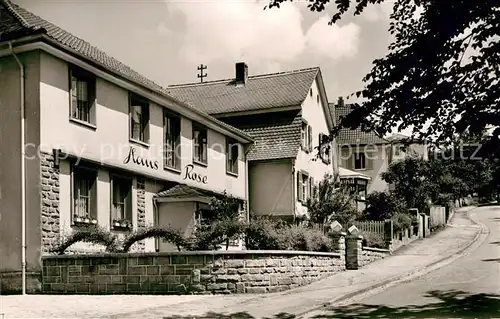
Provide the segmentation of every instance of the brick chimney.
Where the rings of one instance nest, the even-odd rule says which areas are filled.
[[[236,83],[239,84],[246,84],[248,81],[248,65],[244,62],[238,62],[240,63],[236,63]]]

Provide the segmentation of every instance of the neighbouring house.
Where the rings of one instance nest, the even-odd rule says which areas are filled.
[[[357,195],[358,202],[362,202],[367,194],[376,191],[383,191],[390,190],[392,187],[381,178],[381,174],[387,170],[390,164],[396,161],[401,160],[409,156],[415,157],[428,158],[428,149],[425,143],[417,142],[413,142],[408,145],[404,142],[410,137],[397,133],[385,138],[379,136],[374,132],[364,132],[359,128],[354,130],[342,128],[337,137],[337,142],[339,146],[340,166],[344,169],[340,171],[340,177],[343,182],[349,184]],[[351,111],[351,105],[336,105],[332,103],[330,105],[331,109],[335,111],[337,122]],[[357,207],[362,209],[364,206],[361,204]]]
[[[2,139],[0,153],[0,275],[3,282],[8,273],[15,286],[20,287],[22,266],[32,275],[28,281],[36,284],[41,257],[66,234],[82,225],[95,224],[122,236],[149,224],[173,226],[188,234],[212,198],[225,192],[241,200],[241,212],[248,212],[248,192],[246,151],[254,139],[248,134],[174,98],[164,89],[93,46],[7,0],[0,0],[0,135]],[[141,241],[133,251],[166,251],[174,248],[167,244],[153,239]],[[94,251],[94,247],[80,243],[74,250]]]
[[[339,151],[339,165],[344,168],[355,173],[345,173],[345,177],[339,176],[343,179],[348,179],[352,183],[360,184],[358,200],[362,202],[362,197],[374,191],[383,191],[388,189],[388,185],[381,177],[381,173],[387,170],[391,151],[391,145],[389,141],[379,136],[374,132],[364,132],[360,128],[353,130],[344,128],[338,133],[337,140]],[[337,123],[344,116],[350,113],[352,107],[348,104],[339,106],[332,103],[329,107],[335,111]],[[356,175],[356,179],[351,177]]]
[[[284,72],[249,76],[247,63],[236,63],[234,78],[223,80],[169,86],[168,90],[170,94],[227,123],[238,128],[252,136],[255,142],[247,154],[249,178],[249,193],[250,211],[256,214],[279,216],[292,221],[295,217],[307,215],[306,201],[312,194],[313,186],[328,173],[333,173],[337,168],[336,142],[326,143],[321,152],[321,158],[315,160],[316,148],[322,139],[326,137],[334,126],[335,118],[329,111],[328,101],[319,67]]]
[[[395,161],[404,159],[408,157],[417,158],[421,158],[428,161],[428,146],[423,142],[415,141],[411,141],[411,143],[407,143],[406,141],[409,141],[410,137],[399,133],[396,133],[384,138],[389,141],[392,145],[389,160],[389,164]]]

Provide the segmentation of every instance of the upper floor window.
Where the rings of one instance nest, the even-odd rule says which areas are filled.
[[[125,178],[116,176],[112,176],[111,187],[111,204],[112,202],[111,212],[112,224],[113,228],[131,228],[132,224],[132,180]]]
[[[354,169],[366,169],[366,158],[364,153],[355,153],[354,156]]]
[[[311,87],[309,93],[310,93],[310,97],[314,96],[313,95],[313,91]]]
[[[206,165],[207,163],[207,129],[200,125],[193,123],[193,162]]]
[[[311,126],[307,124],[308,123],[304,120],[303,119],[301,130],[301,145],[303,150],[307,152],[313,151],[312,150],[312,130]]]
[[[72,173],[72,211],[73,222],[78,223],[82,222],[89,223],[97,223],[97,171],[87,168],[76,166],[72,166]]]
[[[231,139],[227,139],[226,146],[227,172],[238,175],[238,169],[239,149],[239,144],[235,141]]]
[[[132,140],[147,143],[149,142],[149,102],[142,98],[133,94],[129,94],[129,103],[130,125],[130,137]]]
[[[70,73],[70,118],[95,125],[96,121],[95,110],[96,109],[95,102],[95,86],[96,80],[94,75],[81,69],[74,67],[70,67],[69,71]]]
[[[313,177],[309,177],[309,197],[311,198],[316,196],[316,194],[317,188],[316,190],[315,185],[314,179]]]
[[[317,96],[317,103],[320,103],[320,97],[318,93]]]
[[[301,202],[305,203],[309,197],[310,195],[310,180],[308,174],[304,172],[297,172],[297,198],[299,202]]]
[[[181,119],[179,116],[171,114],[165,111],[164,116],[164,165],[169,168],[180,169],[181,163]]]

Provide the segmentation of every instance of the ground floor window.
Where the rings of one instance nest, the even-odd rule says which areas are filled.
[[[130,179],[117,176],[112,176],[111,181],[111,201],[112,205],[111,210],[111,216],[112,224],[113,228],[132,228],[132,180]]]
[[[79,166],[73,166],[72,169],[72,223],[97,223],[97,171],[87,168]]]
[[[351,194],[355,196],[355,198],[359,201],[363,201],[366,199],[367,193],[367,189],[368,181],[363,179],[344,179],[346,180],[342,180],[342,182],[348,189]]]

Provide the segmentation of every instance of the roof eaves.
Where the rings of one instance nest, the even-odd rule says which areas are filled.
[[[165,89],[161,90],[154,87],[149,87],[135,79],[132,78],[123,72],[120,72],[109,67],[99,61],[95,60],[52,38],[46,34],[46,30],[41,27],[32,26],[18,13],[9,0],[0,0],[2,4],[4,4],[8,11],[27,29],[37,33],[45,33],[43,39],[53,46],[56,47],[62,48],[81,59],[92,63],[99,66],[99,67],[107,72],[124,79],[148,91],[155,93],[164,98],[180,106],[184,107],[201,116],[225,130],[232,132],[243,140],[250,142],[250,143],[254,141],[252,137],[242,131],[235,128],[220,121],[206,113],[202,112],[188,104],[177,99],[168,94]],[[148,79],[148,81],[154,82]]]
[[[322,76],[321,70],[318,66],[317,71],[315,78],[320,94],[322,97],[323,112],[329,127],[329,131],[332,131],[335,125],[335,121],[332,117],[329,106],[328,99]]]

